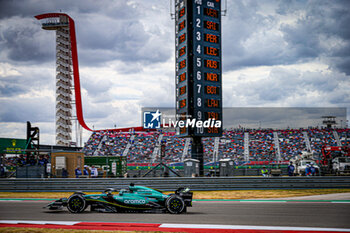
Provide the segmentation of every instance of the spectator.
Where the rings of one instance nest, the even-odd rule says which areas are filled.
[[[85,165],[84,164],[83,175],[85,176],[89,176],[89,173],[87,167],[89,166]]]
[[[79,166],[75,169],[75,174],[76,178],[79,178],[82,174],[82,173]]]
[[[310,175],[313,176],[316,174],[316,170],[314,166],[313,167],[313,163],[311,163],[310,168]]]
[[[93,164],[90,170],[91,174],[91,178],[97,178],[98,176],[98,172],[97,167],[96,169],[94,165]]]
[[[262,170],[261,168],[261,173],[263,177],[268,177],[268,169],[267,171],[266,166],[263,166]]]
[[[17,166],[22,166],[26,165],[26,161],[23,156],[24,155],[20,155],[20,156],[17,160]]]
[[[288,167],[288,174],[289,176],[293,176],[294,174],[295,167],[294,166],[292,162],[290,162],[290,165]]]
[[[36,160],[34,157],[35,156],[30,156],[29,159],[29,163],[31,166],[35,166],[37,161]]]
[[[42,156],[41,155],[38,162],[39,166],[44,166],[45,164],[44,157]]]
[[[68,171],[64,168],[62,168],[62,178],[67,178],[68,176]]]
[[[306,176],[310,176],[311,174],[310,164],[307,164],[305,170],[305,174]]]
[[[1,178],[5,177],[5,172],[6,172],[5,168],[3,164],[1,164],[0,167],[0,176]]]
[[[48,163],[48,159],[44,156],[40,156],[38,163],[40,166],[44,166]]]

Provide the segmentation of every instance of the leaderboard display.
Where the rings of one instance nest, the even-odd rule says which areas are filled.
[[[209,119],[222,121],[222,77],[221,24],[221,5],[220,0],[175,0],[175,40],[176,62],[176,108],[177,120],[195,119],[198,121],[205,121]],[[216,137],[222,135],[222,123],[220,127],[185,127],[177,129],[179,136],[187,136]]]

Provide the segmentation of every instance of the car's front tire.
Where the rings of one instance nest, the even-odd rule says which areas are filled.
[[[185,204],[182,198],[176,195],[171,195],[166,201],[166,209],[167,209],[169,213],[174,214],[178,214],[182,213],[185,209]]]
[[[67,205],[67,209],[72,213],[79,213],[83,212],[86,208],[86,202],[85,198],[81,195],[77,194],[73,194],[73,195],[69,197]]]

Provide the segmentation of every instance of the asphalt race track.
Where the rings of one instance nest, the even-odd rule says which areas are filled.
[[[232,202],[228,201],[200,202],[193,202],[194,207],[188,209],[188,213],[179,215],[142,213],[98,213],[87,211],[80,214],[72,214],[65,210],[53,212],[41,208],[49,202],[47,201],[21,201],[4,201],[0,203],[0,220],[25,220],[48,221],[71,221],[94,222],[155,223],[203,224],[242,225],[267,226],[309,227],[350,228],[350,203],[336,203],[308,202],[304,203],[296,202],[289,202],[285,203],[275,202]]]

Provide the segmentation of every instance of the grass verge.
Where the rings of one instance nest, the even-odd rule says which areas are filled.
[[[194,199],[249,199],[272,198],[297,197],[304,196],[320,195],[324,194],[343,193],[350,193],[350,189],[313,189],[291,190],[245,190],[223,191],[194,191]]]

